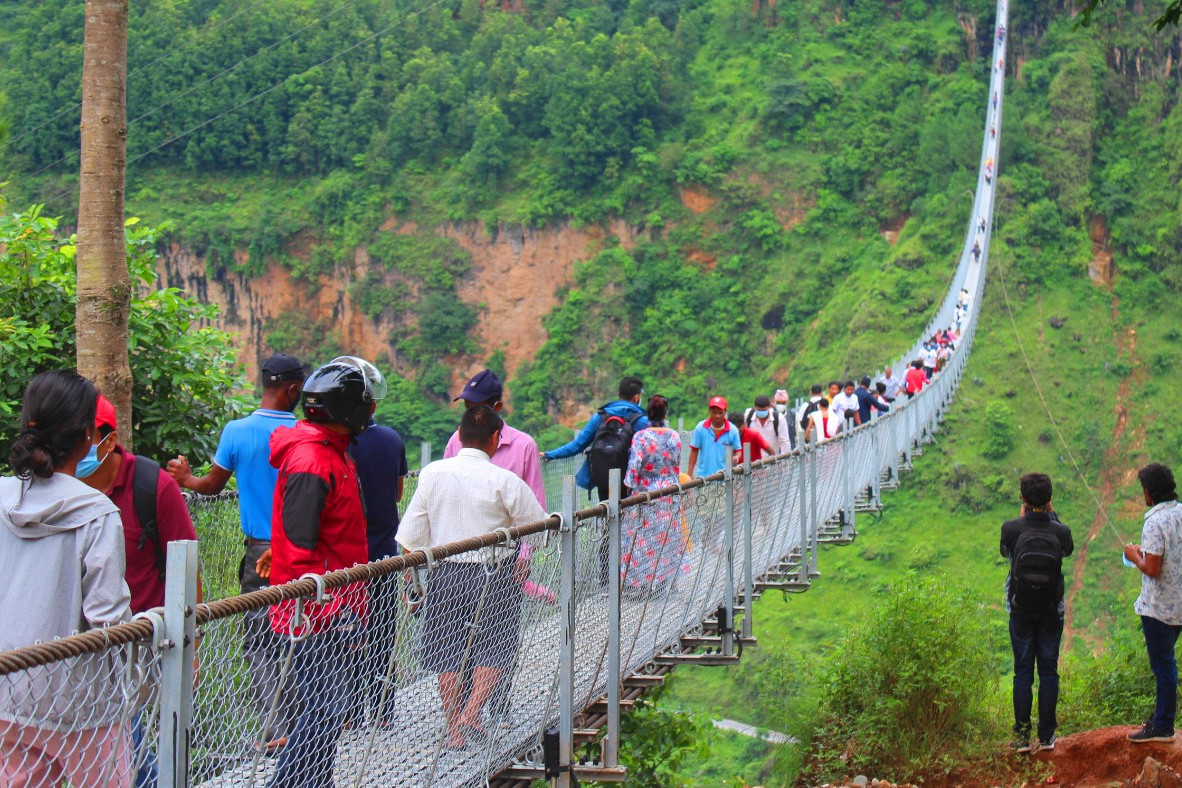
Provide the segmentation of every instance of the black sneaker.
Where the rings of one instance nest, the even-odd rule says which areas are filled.
[[[1057,735],[1052,734],[1048,739],[1039,738],[1039,750],[1054,750],[1057,740]]]
[[[1015,734],[1014,739],[1010,742],[1010,747],[1013,752],[1020,754],[1029,753],[1031,750],[1031,745],[1029,737],[1021,734]]]
[[[1128,740],[1134,743],[1165,742],[1173,742],[1175,738],[1174,732],[1161,730],[1155,727],[1151,722],[1147,722],[1144,727],[1140,730],[1127,736]]]

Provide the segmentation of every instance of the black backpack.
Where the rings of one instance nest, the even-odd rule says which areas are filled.
[[[1011,556],[1010,593],[1011,607],[1027,612],[1050,612],[1056,610],[1062,596],[1063,582],[1062,569],[1062,546],[1051,528],[1024,530],[1017,538]]]
[[[155,555],[155,562],[160,578],[164,578],[166,565],[165,550],[158,532],[157,511],[157,488],[160,466],[156,461],[142,455],[135,455],[135,465],[133,471],[133,501],[136,514],[140,524],[141,533],[137,545],[137,550],[143,550],[148,541],[152,542]]]
[[[608,487],[610,471],[614,469],[623,470],[627,467],[632,439],[636,422],[643,414],[634,413],[626,419],[620,416],[608,414],[603,407],[598,410],[601,419],[587,452],[591,484],[603,490]]]
[[[773,422],[774,433],[777,438],[779,437],[779,412],[773,409],[772,408],[771,415]],[[750,428],[755,416],[755,408],[749,408],[746,413],[745,423],[748,428]]]

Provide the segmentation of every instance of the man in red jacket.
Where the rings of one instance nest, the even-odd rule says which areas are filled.
[[[267,558],[271,585],[280,585],[310,573],[321,575],[368,561],[366,525],[356,468],[346,451],[351,439],[365,429],[386,385],[379,372],[365,360],[343,356],[314,371],[303,384],[302,401],[305,418],[294,427],[276,429],[271,438],[271,464],[280,470],[273,505],[271,554],[260,559],[259,574],[265,576]],[[272,606],[270,614],[273,631],[299,639],[293,646],[292,679],[302,707],[269,786],[331,786],[336,747],[347,713],[364,638],[368,599],[363,582],[330,591],[324,601],[304,600],[299,618],[295,599]]]

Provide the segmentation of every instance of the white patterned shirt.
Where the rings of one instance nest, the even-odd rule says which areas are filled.
[[[1142,574],[1142,589],[1134,607],[1136,614],[1150,617],[1170,625],[1182,625],[1182,506],[1176,501],[1165,501],[1150,508],[1144,515],[1145,521],[1142,532],[1141,547],[1144,553],[1162,556],[1161,572],[1156,578]]]
[[[420,472],[417,488],[400,523],[396,539],[408,552],[484,535],[502,527],[522,526],[546,519],[548,515],[542,508],[530,487],[515,474],[492,464],[488,456],[478,449],[462,448],[456,456],[431,463]],[[481,562],[488,554],[482,550],[462,554],[449,559],[456,562]]]

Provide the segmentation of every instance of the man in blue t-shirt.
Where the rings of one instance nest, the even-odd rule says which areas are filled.
[[[231,475],[237,475],[241,524],[244,536],[245,553],[240,566],[241,592],[246,593],[270,586],[269,582],[256,574],[256,562],[270,551],[272,504],[279,471],[270,464],[270,436],[279,426],[295,426],[294,408],[299,403],[303,384],[309,369],[291,355],[276,354],[266,360],[261,370],[262,396],[260,408],[245,417],[228,423],[223,429],[209,474],[195,477],[184,455],[168,462],[167,470],[181,487],[205,495],[216,495],[224,489]],[[256,713],[266,719],[277,691],[282,645],[270,629],[267,608],[244,613],[244,656],[249,666]],[[282,747],[294,712],[281,702],[278,717],[272,729],[265,732],[268,744],[273,750]]]
[[[709,417],[696,426],[691,436],[687,471],[689,475],[703,477],[724,469],[727,452],[741,450],[740,435],[738,429],[727,418],[728,403],[724,397],[716,396],[709,400],[708,405]]]

